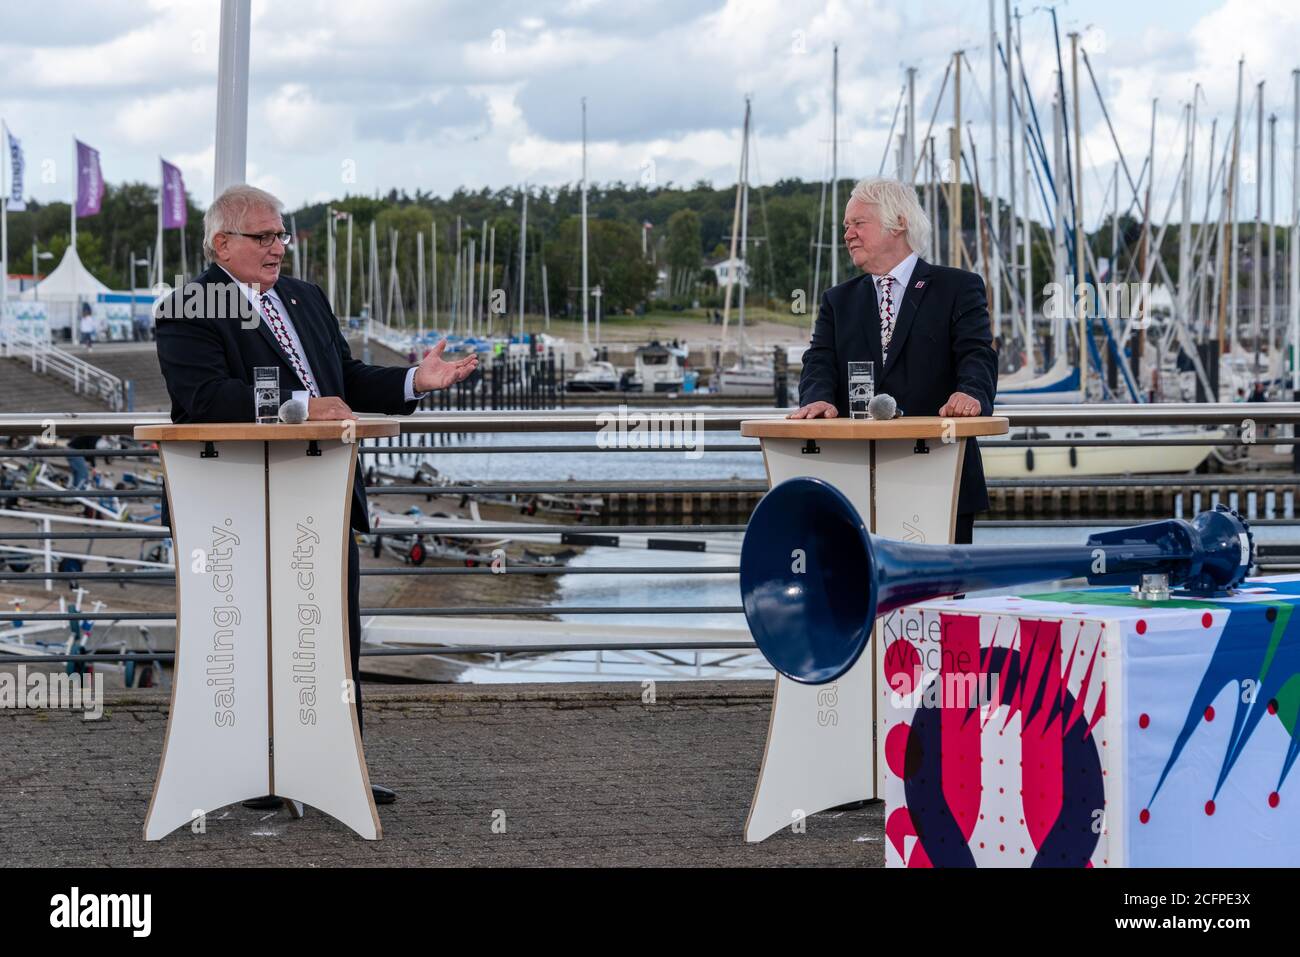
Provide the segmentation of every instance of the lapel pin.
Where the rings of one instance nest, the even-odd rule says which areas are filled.
[[[915,284],[914,288],[918,289],[922,289],[924,286],[924,280],[918,280]]]
[[[297,305],[297,300],[291,297],[290,299],[290,303],[294,305]]]

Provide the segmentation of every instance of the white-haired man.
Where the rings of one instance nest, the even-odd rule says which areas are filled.
[[[201,275],[155,307],[157,354],[172,403],[172,422],[246,422],[254,420],[253,369],[260,366],[279,367],[282,395],[295,390],[308,391],[308,420],[355,419],[354,411],[410,415],[424,394],[462,381],[475,371],[478,359],[474,354],[453,363],[443,359],[444,339],[415,367],[370,366],[353,358],[326,297],[317,285],[280,275],[289,236],[284,230],[279,199],[248,185],[231,186],[215,199],[204,216],[204,254],[211,264]],[[349,537],[348,574],[349,639],[357,718],[361,722],[359,583],[359,557],[354,538]],[[364,533],[370,531],[363,479],[359,466],[354,477],[350,527]],[[280,798],[271,795],[244,803],[261,809],[280,806]],[[391,803],[396,797],[390,789],[374,785],[376,803]]]
[[[800,404],[791,418],[848,416],[847,362],[874,361],[876,393],[892,395],[907,415],[975,416],[991,414],[996,390],[997,367],[983,281],[978,274],[928,263],[919,257],[929,246],[930,226],[912,187],[890,178],[867,178],[854,187],[844,213],[844,243],[854,263],[864,273],[828,290],[823,296],[800,380]],[[975,439],[967,442],[957,506],[956,542],[971,542],[975,512],[989,508],[982,464]]]

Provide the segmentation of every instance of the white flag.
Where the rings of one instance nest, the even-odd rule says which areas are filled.
[[[7,208],[11,211],[19,212],[25,210],[25,202],[23,196],[23,183],[24,161],[23,154],[19,140],[6,130],[8,141],[7,145],[11,174],[11,182],[8,189],[8,201]]]

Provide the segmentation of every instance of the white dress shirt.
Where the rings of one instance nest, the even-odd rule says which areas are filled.
[[[310,364],[301,340],[288,311],[275,290],[271,288],[266,293],[282,320],[286,333],[308,374],[319,384],[319,379]],[[249,285],[243,283],[231,276],[232,281],[236,283],[249,301],[259,318],[265,319],[260,294]],[[412,402],[422,398],[429,393],[415,393],[414,388],[414,377],[418,367],[410,367],[405,380],[405,401]],[[231,274],[219,266],[227,275]]]

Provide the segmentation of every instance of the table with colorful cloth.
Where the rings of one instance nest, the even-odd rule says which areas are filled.
[[[1300,708],[1300,623],[1292,613],[1300,601],[1300,575],[1249,579],[1228,598],[1143,600],[1125,588],[1097,588],[1055,593],[931,601],[890,614],[878,632],[883,672],[877,707],[885,740],[886,864],[898,866],[1294,866],[1300,862],[1300,792],[1287,784],[1298,751],[1297,713]]]

